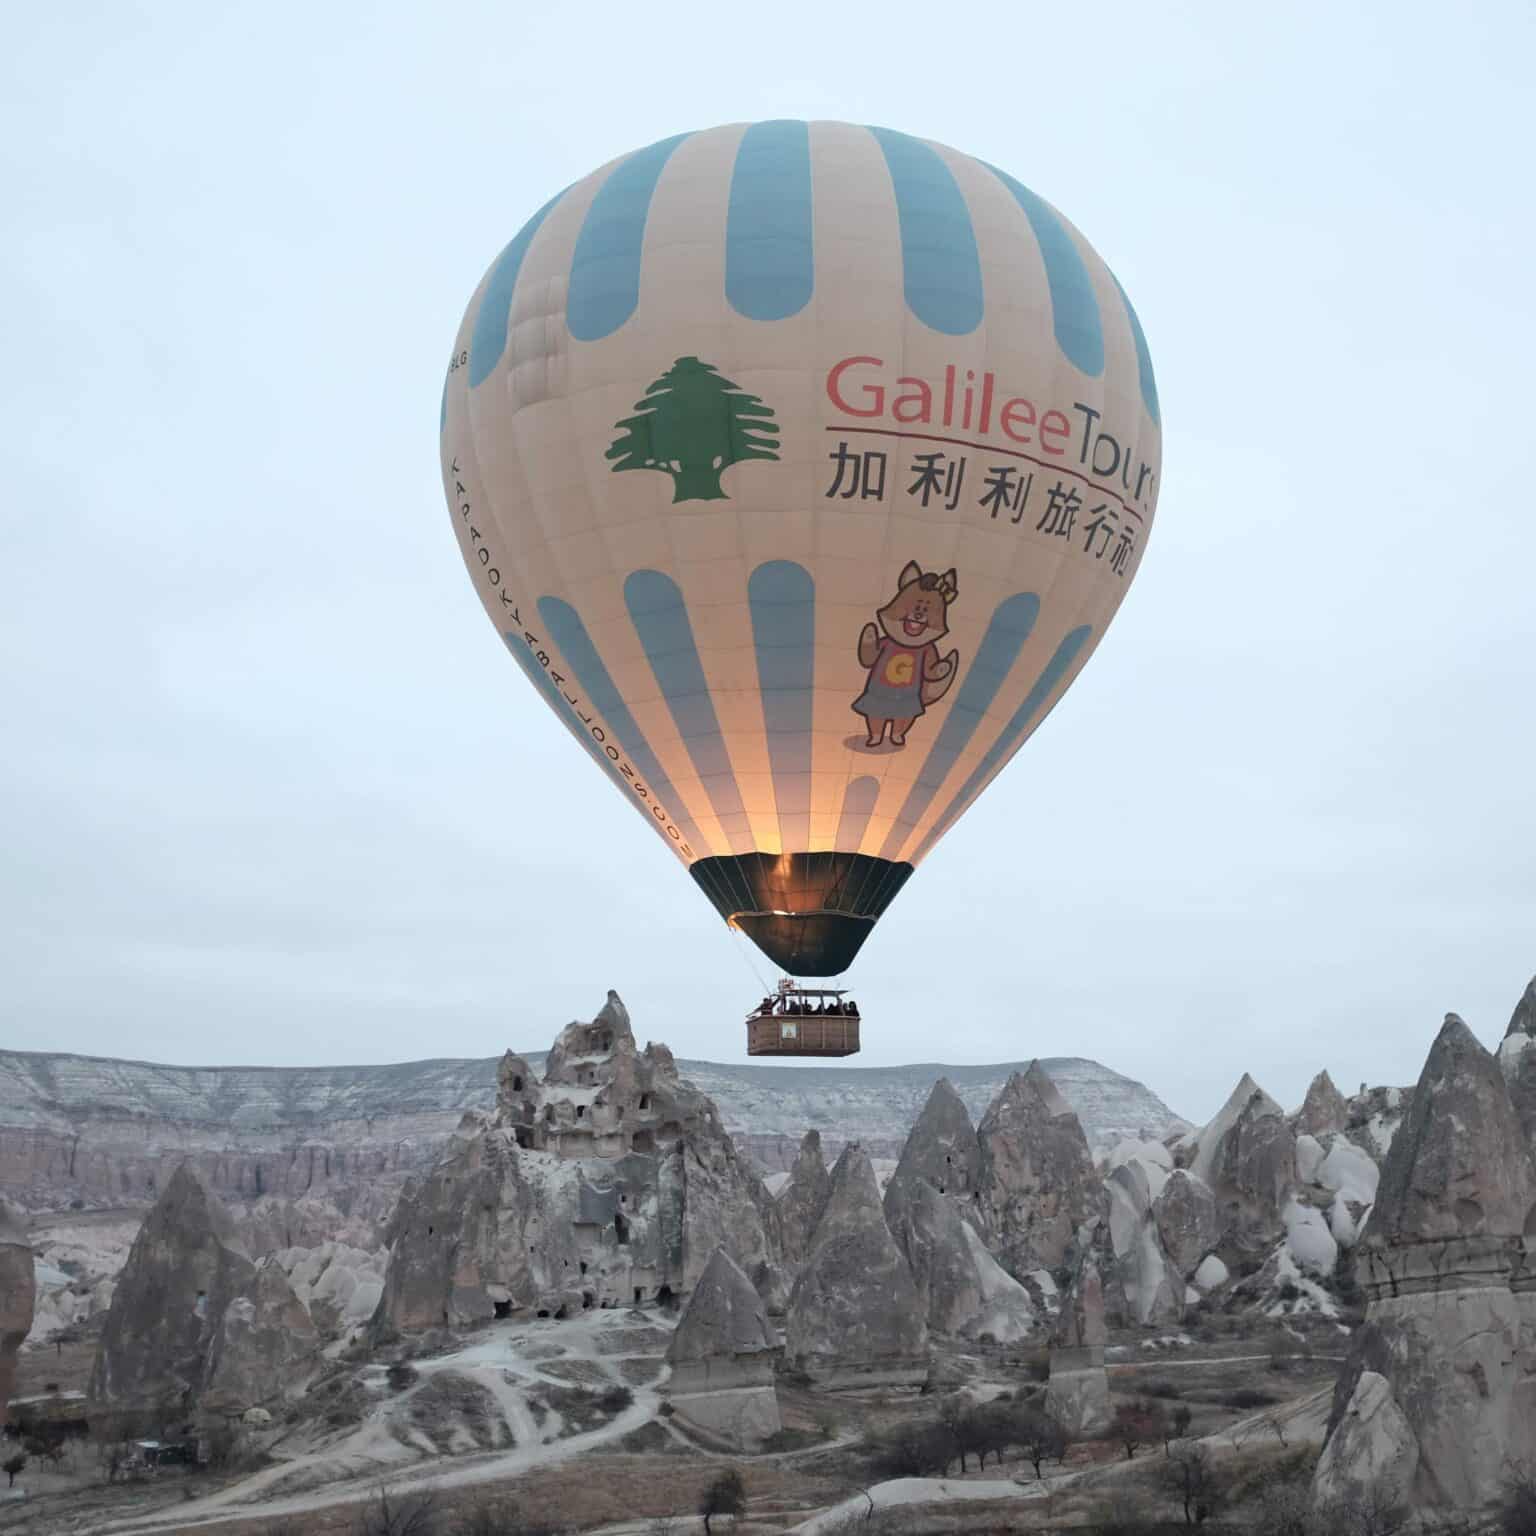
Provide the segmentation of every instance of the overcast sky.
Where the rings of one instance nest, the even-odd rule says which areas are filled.
[[[1118,621],[1063,705],[908,885],[857,963],[868,1065],[1088,1055],[1144,1081],[1191,1119],[1208,1117],[1245,1069],[1289,1105],[1325,1065],[1340,1083],[1411,1082],[1447,1009],[1494,1043],[1536,963],[1536,527],[1533,523],[1531,85],[1536,29],[1530,5],[1180,6],[661,4],[52,5],[13,11],[0,64],[6,333],[3,414],[0,1045],[186,1062],[340,1063],[532,1049],[619,989],[638,1030],[686,1055],[735,1060],[766,961],[723,927],[678,864],[591,765],[510,663],[466,579],[441,496],[436,443],[443,363],[471,289],[504,242],[552,193],[617,154],[687,128],[780,116],[868,121],[936,139],[1006,168],[1074,219],[1134,296],[1155,359],[1166,435],[1157,531]]]

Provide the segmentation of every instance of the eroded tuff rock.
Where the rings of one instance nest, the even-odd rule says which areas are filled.
[[[1128,1161],[1115,1168],[1104,1182],[1103,1213],[1093,1242],[1102,1284],[1105,1316],[1119,1326],[1143,1326],[1177,1322],[1184,1314],[1185,1279],[1166,1253],[1155,1221],[1148,1177],[1140,1161]]]
[[[974,1338],[986,1335],[1000,1342],[1014,1342],[1034,1331],[1038,1314],[1031,1293],[998,1264],[973,1226],[964,1219],[960,1202],[922,1180],[913,1180],[892,1215],[887,1188],[887,1224],[907,1262],[930,1332]]]
[[[1413,1496],[1413,1484],[1419,1457],[1417,1441],[1385,1378],[1372,1371],[1363,1371],[1320,1458],[1314,1477],[1314,1497],[1321,1506],[1376,1494],[1392,1505],[1409,1506]]]
[[[118,1281],[97,1352],[88,1392],[93,1423],[118,1415],[185,1416],[192,1411],[208,1369],[211,1348],[229,1305],[254,1280],[255,1268],[238,1237],[232,1217],[185,1164],[176,1169],[139,1232]]]
[[[946,1078],[938,1080],[913,1127],[883,1196],[886,1222],[908,1262],[931,1331],[943,1334],[976,1336],[984,1333],[1001,1341],[1015,1340],[1032,1331],[1037,1311],[1029,1292],[997,1264],[975,1229],[979,1220],[976,1181],[980,1148],[965,1105]]]
[[[780,1347],[757,1288],[722,1246],[712,1252],[669,1346],[667,1360],[672,1369],[666,1389],[677,1416],[708,1437],[738,1451],[753,1451],[782,1427],[774,1386],[774,1360]]]
[[[1267,1254],[1280,1234],[1280,1214],[1296,1179],[1295,1135],[1280,1105],[1245,1074],[1217,1116],[1199,1133],[1190,1169],[1215,1195],[1222,1242],[1249,1253]]]
[[[1153,1216],[1165,1250],[1181,1279],[1188,1281],[1193,1278],[1203,1259],[1216,1248],[1220,1234],[1215,1197],[1207,1185],[1193,1173],[1180,1169],[1171,1174],[1153,1203]]]
[[[1090,1251],[1080,1257],[1055,1325],[1051,1345],[1046,1407],[1074,1435],[1082,1436],[1100,1433],[1110,1422],[1109,1395],[1104,1358],[1107,1335],[1104,1300],[1096,1260]]]
[[[0,1200],[0,1424],[5,1423],[6,1409],[13,1392],[17,1354],[33,1323],[36,1296],[33,1255],[21,1213],[4,1200]]]
[[[1462,1239],[1506,1244],[1523,1236],[1536,1189],[1531,1153],[1498,1065],[1458,1016],[1450,1014],[1433,1045],[1406,1116],[1382,1168],[1375,1205],[1359,1248],[1370,1281],[1410,1281],[1408,1274],[1393,1274],[1391,1250]]]
[[[1371,1298],[1365,1322],[1355,1335],[1336,1392],[1318,1491],[1366,1479],[1383,1456],[1410,1469],[1410,1502],[1422,1508],[1480,1509],[1498,1497],[1509,1467],[1536,1457],[1536,1413],[1532,1413],[1532,1368],[1536,1363],[1536,1311],[1510,1289],[1526,1264],[1523,1237],[1530,1228],[1536,1173],[1499,1066],[1456,1015],[1449,1015],[1436,1039],[1383,1168],[1376,1203],[1356,1251],[1356,1271]],[[1387,1427],[1350,1435],[1350,1413],[1362,1422]],[[1381,1378],[1395,1414],[1384,1405],[1371,1375]],[[1403,1448],[1398,1416],[1413,1441]]]
[[[832,1173],[832,1190],[808,1260],[796,1280],[790,1297],[786,1331],[786,1357],[819,1384],[829,1388],[884,1385],[921,1385],[927,1374],[928,1337],[924,1311],[905,1260],[886,1224],[873,1170],[863,1150],[854,1142],[846,1147]]]
[[[1054,1269],[1075,1259],[1074,1240],[1078,1227],[1098,1214],[1101,1194],[1089,1147],[1078,1119],[1037,1061],[1023,1074],[1014,1074],[988,1110],[979,1128],[978,1208],[992,1248],[1008,1271],[1018,1279],[1037,1269]]]
[[[1532,978],[1515,1009],[1499,1051],[1499,1059],[1516,1112],[1528,1141],[1536,1147],[1536,978]]]
[[[295,1294],[278,1259],[268,1257],[259,1264],[239,1292],[231,1299],[213,1336],[198,1404],[201,1411],[233,1417],[302,1393],[319,1362],[320,1338],[308,1311]]]
[[[970,1201],[978,1185],[981,1145],[965,1104],[947,1077],[938,1079],[903,1146],[900,1158],[886,1190],[887,1213],[891,1215],[893,1198],[899,1202],[903,1190],[920,1180],[941,1193]]]
[[[1333,1133],[1341,1133],[1347,1128],[1349,1116],[1348,1105],[1326,1070],[1318,1073],[1311,1082],[1303,1104],[1296,1117],[1294,1127],[1296,1133],[1320,1137]]]
[[[407,1186],[389,1228],[390,1259],[374,1324],[377,1330],[413,1331],[525,1311],[553,1315],[690,1293],[715,1247],[724,1246],[771,1302],[783,1291],[777,1270],[777,1215],[764,1187],[737,1154],[711,1102],[678,1075],[670,1051],[655,1042],[638,1052],[625,1007],[613,992],[592,1024],[568,1024],[554,1044],[542,1082],[511,1054],[502,1062],[497,1113],[469,1114],[430,1175]]]
[[[798,1266],[808,1255],[831,1190],[831,1178],[824,1159],[819,1131],[813,1129],[806,1132],[786,1185],[777,1201],[784,1261],[791,1266]]]

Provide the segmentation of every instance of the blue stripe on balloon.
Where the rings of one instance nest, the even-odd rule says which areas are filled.
[[[613,333],[629,319],[638,305],[643,239],[655,187],[670,155],[690,134],[681,134],[658,142],[629,156],[609,174],[590,205],[576,242],[570,274],[566,313],[569,332],[577,340],[596,341]]]
[[[595,761],[626,792],[626,798],[632,798],[627,782],[615,764],[574,716],[569,702],[530,651],[521,632],[505,632],[504,639],[515,661],[545,698],[561,721]]]
[[[881,858],[894,859],[960,756],[981,725],[1036,622],[1041,602],[1035,593],[1021,593],[1008,597],[996,608],[963,683],[881,849]]]
[[[649,787],[656,802],[665,808],[690,844],[701,850],[707,847],[681,798],[668,778],[615,684],[580,616],[572,606],[557,598],[546,596],[539,599],[538,608],[552,639],[562,652],[591,704],[604,720]]]
[[[750,851],[751,838],[745,810],[697,648],[681,590],[671,578],[655,570],[637,570],[626,579],[624,590],[627,608],[661,692],[733,852]]]
[[[924,857],[958,817],[969,801],[996,769],[1002,765],[1034,723],[1035,718],[1091,636],[1091,626],[1081,626],[1067,634],[1026,698],[920,844],[911,859],[914,863]]]
[[[776,120],[751,125],[742,137],[734,164],[727,217],[725,283],[727,300],[739,314],[758,321],[776,321],[798,313],[811,300],[814,283],[814,260],[811,163],[808,126],[802,121]]]
[[[1096,377],[1103,373],[1105,356],[1101,316],[1092,278],[1071,234],[1050,205],[1005,172],[987,164],[987,168],[1012,194],[1029,222],[1043,258],[1052,305],[1054,333],[1062,353],[1082,373]]]
[[[892,130],[871,127],[889,168],[896,198],[903,258],[904,290],[909,310],[931,329],[950,335],[968,334],[980,324],[985,309],[978,248],[968,206],[955,179],[941,156],[924,142]]]
[[[835,837],[834,851],[853,854],[859,850],[870,817],[879,795],[880,783],[875,777],[866,775],[851,779],[846,788]]]
[[[513,296],[522,263],[533,238],[549,213],[565,193],[561,192],[545,204],[523,227],[503,251],[492,268],[475,321],[470,344],[469,373],[470,387],[479,386],[494,370],[506,349]]]
[[[767,743],[782,843],[787,849],[804,849],[809,843],[811,797],[815,596],[813,579],[803,567],[791,561],[772,561],[759,565],[749,576],[748,595]]]
[[[1160,425],[1160,409],[1150,352],[1138,317],[1127,294],[1116,277],[1116,287],[1120,294],[1131,328],[1137,355],[1141,394],[1146,408],[1154,424]]]

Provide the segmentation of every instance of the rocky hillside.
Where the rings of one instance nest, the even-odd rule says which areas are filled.
[[[152,1203],[177,1164],[187,1159],[216,1193],[245,1200],[368,1189],[391,1198],[407,1174],[430,1166],[464,1111],[495,1105],[497,1058],[431,1060],[391,1065],[317,1068],[185,1067],[69,1055],[0,1051],[0,1186],[32,1209]],[[1022,1062],[985,1066],[915,1065],[891,1068],[830,1067],[806,1069],[682,1060],[678,1070],[712,1098],[739,1146],[768,1170],[788,1169],[805,1129],[818,1128],[829,1158],[854,1138],[874,1157],[896,1157],[936,1078],[947,1075],[977,1118]],[[1146,1131],[1158,1137],[1185,1124],[1147,1088],[1088,1059],[1052,1057],[1043,1063],[1081,1119],[1090,1141],[1102,1147]],[[529,1064],[542,1069],[543,1053],[532,1053]]]

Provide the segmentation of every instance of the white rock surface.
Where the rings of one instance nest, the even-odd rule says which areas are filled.
[[[1226,1284],[1230,1277],[1226,1264],[1215,1254],[1211,1254],[1201,1261],[1193,1276],[1194,1284],[1204,1292],[1208,1292]]]

